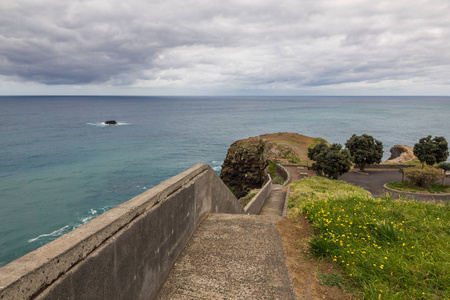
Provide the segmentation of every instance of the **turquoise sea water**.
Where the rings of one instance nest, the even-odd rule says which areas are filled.
[[[389,158],[389,149],[395,144],[414,145],[419,138],[430,134],[444,137],[450,141],[450,97],[0,97],[0,266],[9,262],[68,232],[113,207],[175,175],[197,163],[208,163],[218,172],[229,147],[236,140],[266,133],[295,132],[343,144],[353,134],[367,133],[382,141],[385,149],[384,159]],[[101,123],[111,119],[117,120],[120,125],[106,126]]]

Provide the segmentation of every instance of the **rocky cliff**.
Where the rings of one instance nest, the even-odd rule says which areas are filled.
[[[222,166],[222,169],[220,177],[224,182],[233,192],[236,196],[238,198],[245,196],[251,189],[259,188],[264,184],[266,177],[265,170],[269,163],[268,146],[268,141],[257,137],[238,141],[232,144],[228,150],[226,158]]]
[[[222,166],[221,178],[224,182],[235,194],[238,198],[243,197],[252,189],[261,188],[267,178],[265,170],[271,162],[275,162],[280,161],[284,163],[306,163],[307,157],[307,148],[319,140],[294,133],[276,133],[274,134],[267,134],[237,141],[231,145],[228,151],[227,156]]]
[[[417,159],[413,152],[413,148],[403,145],[394,145],[390,150],[391,154],[390,158],[385,162],[387,163],[391,163],[402,164],[413,161],[413,160]]]

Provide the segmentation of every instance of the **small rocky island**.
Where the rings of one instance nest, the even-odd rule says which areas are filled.
[[[117,123],[117,121],[113,120],[107,120],[109,121],[105,121],[104,124],[109,125],[116,125]]]

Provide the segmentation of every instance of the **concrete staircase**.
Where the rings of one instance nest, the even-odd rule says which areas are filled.
[[[274,224],[283,219],[281,216],[284,204],[285,193],[281,185],[273,185],[272,191],[259,215],[211,214],[200,224],[178,259],[155,299],[296,299],[293,290],[284,252],[279,234]]]

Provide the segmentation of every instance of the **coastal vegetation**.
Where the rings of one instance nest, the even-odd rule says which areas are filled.
[[[241,204],[244,208],[256,195],[256,193],[249,193],[243,200],[241,203]]]
[[[307,218],[314,228],[314,235],[310,242],[310,251],[313,256],[330,261],[341,267],[343,277],[323,278],[330,284],[335,283],[353,291],[363,299],[450,299],[450,208],[449,204],[420,202],[408,199],[395,200],[388,195],[376,200],[365,190],[340,181],[332,180],[321,177],[311,177],[295,182],[291,187],[291,196],[289,200],[289,219]]]
[[[371,164],[376,163],[380,163],[383,156],[383,145],[381,141],[374,139],[372,136],[365,134],[358,136],[354,133],[351,138],[345,142],[345,147],[349,150],[352,157],[353,162],[360,167],[360,171],[364,173],[364,167]]]
[[[316,145],[320,143],[324,143],[328,145],[330,144],[324,139],[319,137],[318,138],[314,138],[311,145],[307,147],[309,148],[307,149],[315,147]]]
[[[430,134],[429,136],[421,138],[419,142],[414,145],[414,154],[422,164],[423,168],[425,164],[429,165],[433,165],[437,163],[444,162],[446,161],[449,155],[448,143],[444,137],[437,137],[437,136],[432,139]]]
[[[311,166],[318,176],[324,176],[332,179],[336,179],[340,176],[348,172],[352,165],[350,152],[346,149],[342,149],[342,146],[339,144],[333,144],[329,146],[323,141],[308,149],[308,156],[311,160],[315,161]]]
[[[404,173],[405,177],[409,180],[411,184],[417,187],[428,188],[440,178],[441,174],[440,170],[434,167],[430,166],[415,166],[417,167],[408,168],[404,169],[403,173]]]

